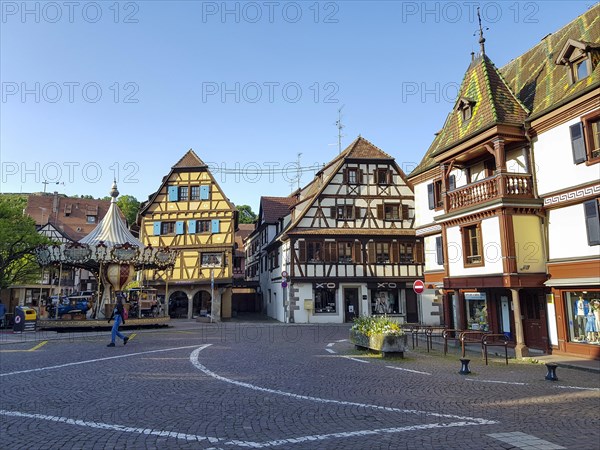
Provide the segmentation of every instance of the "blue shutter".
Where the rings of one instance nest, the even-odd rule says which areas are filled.
[[[436,248],[436,262],[439,266],[444,264],[443,254],[442,237],[437,237],[435,238]]]
[[[456,189],[456,179],[455,175],[450,175],[448,180],[449,184],[448,190],[452,190]]]
[[[428,195],[428,201],[429,209],[432,210],[435,208],[434,188],[434,187],[433,183],[427,185]]]
[[[197,231],[196,224],[196,220],[189,220],[188,223],[188,233],[191,234],[195,234]]]
[[[184,234],[184,221],[177,221],[176,224],[176,234],[179,235]]]
[[[155,236],[159,236],[161,233],[161,222],[154,222],[153,227],[153,235]]]
[[[579,164],[587,160],[587,157],[584,139],[583,124],[580,122],[570,127],[570,132],[572,148],[573,160],[575,164]]]
[[[171,201],[178,201],[178,187],[176,186],[168,186],[168,200]]]
[[[210,190],[210,186],[206,185],[202,185],[204,186],[200,186],[200,199],[203,200],[208,200],[209,198]]]
[[[586,229],[588,241],[588,245],[592,246],[595,245],[600,245],[600,215],[598,205],[598,201],[595,199],[588,201],[584,202],[584,210],[586,225]]]
[[[212,228],[211,226],[212,233],[219,233],[220,231],[220,220],[218,219],[213,219],[211,222]]]

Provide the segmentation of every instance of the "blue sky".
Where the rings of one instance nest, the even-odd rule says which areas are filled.
[[[301,167],[315,167],[338,155],[336,119],[342,105],[343,148],[360,134],[393,156],[408,173],[417,164],[453,106],[455,93],[474,51],[478,51],[476,7],[481,7],[487,54],[499,68],[587,10],[595,1],[420,2],[415,1],[261,2],[142,1],[128,2],[1,2],[0,37],[0,73],[2,92],[0,107],[1,192],[34,192],[55,190],[70,195],[106,196],[115,175],[121,192],[144,200],[158,188],[162,178],[190,147],[212,167],[226,170],[214,174],[228,197],[236,204],[249,204],[256,210],[261,195],[282,196],[290,193],[299,152]],[[311,181],[313,172],[302,174],[301,185]]]

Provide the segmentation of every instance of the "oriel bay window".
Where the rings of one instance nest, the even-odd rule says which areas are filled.
[[[483,249],[481,234],[481,223],[467,226],[461,228],[463,244],[463,258],[465,267],[470,267],[483,266],[484,264],[482,253]]]

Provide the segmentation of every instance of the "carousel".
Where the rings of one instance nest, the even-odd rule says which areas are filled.
[[[59,266],[61,270],[66,267],[87,269],[98,279],[98,293],[85,310],[75,308],[76,313],[60,314],[61,300],[60,296],[48,319],[42,319],[38,325],[42,328],[61,327],[87,327],[100,326],[100,320],[105,327],[107,317],[109,317],[116,301],[117,296],[123,295],[123,288],[132,281],[137,271],[153,270],[167,272],[173,268],[177,252],[166,247],[145,246],[129,232],[116,203],[119,192],[115,181],[110,192],[111,203],[105,216],[91,233],[77,242],[42,246],[36,250],[36,258],[41,266]],[[143,318],[139,315],[129,318],[126,324],[137,325],[167,322],[169,317],[167,310],[162,310],[161,314],[148,318]],[[79,320],[65,320],[70,318]]]

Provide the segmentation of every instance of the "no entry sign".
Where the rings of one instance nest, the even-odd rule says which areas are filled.
[[[419,280],[415,280],[413,284],[413,289],[416,294],[421,294],[424,290],[425,287],[423,281]]]

